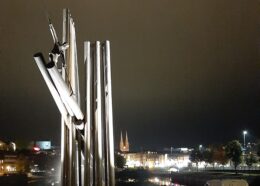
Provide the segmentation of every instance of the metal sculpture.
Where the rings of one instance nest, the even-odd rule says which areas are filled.
[[[78,67],[75,29],[73,20],[68,9],[64,9],[63,14],[63,37],[62,42],[59,41],[55,30],[51,22],[49,22],[50,29],[54,42],[54,46],[49,55],[49,61],[45,62],[43,55],[37,52],[34,57],[36,63],[50,91],[61,114],[61,186],[115,186],[114,167],[114,156],[113,123],[111,75],[110,52],[110,41],[101,42],[97,41],[93,43],[86,41],[84,45],[85,81],[85,94],[82,101],[85,105],[84,112],[82,110],[80,96]]]

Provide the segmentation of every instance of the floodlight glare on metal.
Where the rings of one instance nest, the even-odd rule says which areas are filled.
[[[64,105],[61,99],[59,94],[56,89],[56,88],[52,82],[52,81],[46,69],[44,59],[42,54],[40,53],[38,53],[34,55],[34,58],[37,65],[44,79],[46,84],[49,89],[60,112],[64,117],[67,117],[68,113],[67,110]]]
[[[78,104],[74,99],[72,96],[73,96],[73,91],[69,89],[67,84],[64,81],[60,73],[57,68],[53,62],[49,63],[48,62],[47,69],[61,97],[65,102],[66,104],[64,105],[70,108],[71,110],[75,115],[78,120],[83,120],[84,116]]]

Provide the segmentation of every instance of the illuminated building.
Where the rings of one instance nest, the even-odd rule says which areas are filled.
[[[127,133],[126,131],[125,142],[123,139],[122,133],[121,131],[120,142],[120,146],[119,144],[120,148],[120,151],[123,152],[129,152],[129,145]]]
[[[0,150],[2,151],[7,149],[7,147],[6,143],[5,143],[2,141],[0,141]]]
[[[28,162],[27,161],[26,157],[18,154],[14,152],[7,151],[5,152],[1,152],[0,155],[0,175],[7,174],[19,173],[27,171],[26,170],[26,166]]]
[[[124,154],[124,156],[126,160],[126,164],[129,168],[138,167],[151,168],[158,167],[165,164],[167,160],[167,154],[159,154],[155,152],[153,152],[147,151],[149,152],[144,152],[128,153]]]
[[[6,143],[0,140],[0,151],[16,151],[16,144],[13,142]]]
[[[125,157],[126,161],[126,166],[129,168],[135,168],[139,167],[152,169],[155,168],[162,168],[168,170],[174,170],[178,171],[183,168],[188,167],[189,163],[190,163],[189,156],[190,152],[185,147],[185,151],[179,151],[179,149],[174,149],[173,153],[157,152],[145,151],[147,152],[138,152],[124,153],[123,156]]]

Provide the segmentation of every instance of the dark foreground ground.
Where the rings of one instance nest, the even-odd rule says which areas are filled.
[[[58,186],[57,181],[56,181],[53,179],[48,177],[36,178],[28,178],[27,175],[23,174],[18,174],[20,175],[10,175],[0,176],[0,186]]]
[[[156,177],[161,180],[167,179],[171,179],[172,183],[188,186],[203,186],[207,180],[214,179],[243,179],[247,180],[250,186],[260,186],[260,176],[259,172],[250,172],[250,174],[245,172],[236,174],[232,172],[219,172],[215,171],[209,172],[192,172],[174,173],[168,174],[164,173],[160,174],[156,173],[156,174],[148,171],[142,170],[135,170],[129,171],[123,171],[116,174],[117,180],[116,186],[154,186],[157,184],[149,182],[149,180]],[[7,176],[0,176],[0,186],[59,186],[58,182],[51,178],[41,178],[33,179],[29,178],[29,180],[26,175],[11,175]]]
[[[213,172],[201,172],[197,173],[176,173],[172,174],[172,182],[178,183],[189,186],[203,186],[208,180],[215,179],[242,179],[247,180],[250,186],[260,186],[260,175],[258,174],[247,174],[239,173],[237,174],[233,173]]]
[[[126,185],[141,185],[146,184],[148,179],[156,177],[161,180],[169,178],[171,178],[171,182],[174,184],[178,184],[188,186],[204,186],[204,185],[208,180],[215,179],[242,179],[247,180],[250,186],[260,186],[260,171],[242,171],[236,174],[234,171],[227,171],[223,172],[223,171],[192,172],[168,173],[159,173],[157,172],[155,173],[142,170],[134,171],[123,171],[119,173],[118,173],[117,177],[121,180],[126,180],[130,178],[133,179],[137,180],[140,182],[132,183],[123,183],[122,181],[122,184],[118,183],[117,185],[123,186]],[[150,184],[152,183],[148,183],[148,185]]]

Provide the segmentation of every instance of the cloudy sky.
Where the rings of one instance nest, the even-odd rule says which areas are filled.
[[[118,143],[120,132],[127,130],[131,147],[135,149],[148,148],[191,146],[198,144],[223,143],[232,139],[242,139],[242,129],[249,129],[248,141],[260,138],[259,124],[260,120],[260,61],[259,57],[260,37],[259,21],[260,2],[256,0],[184,0],[69,0],[65,1],[57,0],[5,0],[1,1],[0,24],[0,138],[7,140],[25,139],[29,140],[50,139],[56,144],[60,144],[60,116],[55,104],[32,57],[34,53],[42,51],[46,56],[52,47],[52,40],[48,27],[46,14],[50,15],[57,32],[61,37],[62,25],[62,9],[69,7],[76,23],[78,49],[79,53],[80,73],[84,72],[83,57],[83,41],[88,40],[93,41],[107,39],[111,41],[113,98],[115,137],[116,144]]]

